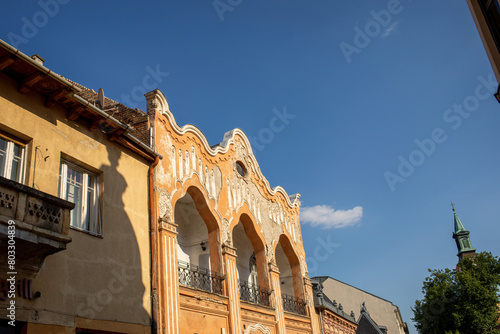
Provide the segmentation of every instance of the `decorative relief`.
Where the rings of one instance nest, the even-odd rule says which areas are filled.
[[[186,149],[185,154],[185,175],[189,176],[191,174],[190,163],[190,156],[188,151]]]
[[[195,295],[194,298],[196,298],[198,300],[202,300],[211,302],[221,304],[223,304],[223,302],[214,298],[206,297],[202,295]]]
[[[242,332],[244,333],[242,334],[270,334],[272,333],[270,329],[266,327],[261,324],[253,324],[255,325],[248,326],[248,328]]]
[[[172,211],[171,197],[170,195],[166,189],[160,189],[158,190],[159,194],[159,200],[158,204],[159,208],[159,217],[169,222],[173,222]]]
[[[0,207],[3,207],[8,209],[12,209],[14,204],[15,196],[0,192]]]
[[[224,245],[222,248],[222,250],[223,254],[227,254],[232,256],[234,257],[238,256],[236,254],[236,249],[231,246],[227,245]]]
[[[267,256],[269,263],[276,264],[274,255],[274,251],[272,245],[270,245],[266,244],[266,250]]]
[[[158,109],[159,105],[159,101],[155,98],[150,101],[147,107],[147,110],[148,114],[154,114],[157,109]],[[161,114],[161,111],[160,112]]]
[[[205,169],[204,176],[205,184],[204,184],[207,190],[208,193],[210,189],[209,185],[210,183],[209,175],[210,176],[209,172],[208,171],[208,167],[206,164]]]
[[[215,183],[216,182],[214,174],[214,170],[212,169],[210,172],[210,182],[211,180],[210,187],[211,187],[210,192],[214,198],[217,198],[217,195]]]
[[[177,234],[177,226],[175,223],[171,222],[160,221],[159,228],[160,232],[162,230],[167,231],[173,234]]]
[[[197,166],[197,162],[196,151],[194,146],[192,146],[191,149],[192,165],[193,172],[194,171],[196,171]]]
[[[245,158],[247,154],[246,151],[245,147],[242,145],[241,141],[238,141],[236,144],[236,151],[240,158],[243,159]]]
[[[180,148],[178,152],[179,158],[179,179],[182,180],[184,175],[183,170],[184,172],[184,167],[183,154],[181,149]]]
[[[200,180],[200,182],[203,186],[204,182],[204,179],[203,166],[201,158],[199,158],[198,161],[198,172]]]
[[[172,157],[171,161],[172,167],[174,181],[175,180],[177,179],[177,171],[176,154],[176,149],[174,145],[172,148]]]
[[[304,256],[301,255],[300,257],[301,271],[303,277],[308,277],[308,273],[307,266]]]
[[[43,221],[47,221],[51,223],[58,224],[61,218],[61,210],[59,207],[48,205],[42,205],[32,202],[28,202],[28,215],[36,218]]]
[[[230,230],[230,224],[228,220],[224,218],[222,220],[222,243],[225,245],[232,247],[232,242]]]

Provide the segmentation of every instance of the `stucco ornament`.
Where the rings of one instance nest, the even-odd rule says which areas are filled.
[[[266,250],[269,263],[276,264],[274,253],[274,251],[272,245],[270,245],[266,244]]]
[[[157,112],[161,114],[165,114],[170,113],[170,111],[168,103],[163,93],[157,89],[154,90],[145,94],[146,99],[147,103],[147,108],[148,114],[152,113]]]
[[[239,158],[243,160],[246,156],[246,150],[245,148],[239,140],[236,145],[236,150],[239,157]]]
[[[305,259],[304,256],[301,255],[300,258],[301,268],[302,276],[305,277],[309,277],[307,268],[307,264]]]
[[[272,333],[270,329],[266,327],[261,324],[253,324],[255,325],[247,326],[249,327],[245,330],[244,330],[243,334],[270,334]]]
[[[148,114],[154,113],[158,108],[159,106],[159,101],[155,98],[150,101],[148,105]]]
[[[159,210],[159,214],[160,218],[164,219],[170,222],[173,220],[172,217],[172,210],[171,197],[167,190],[165,189],[160,189],[158,190],[159,194],[159,200],[158,204]]]
[[[228,220],[224,218],[222,221],[222,241],[224,245],[231,246],[232,248],[232,243],[230,229],[230,224]]]

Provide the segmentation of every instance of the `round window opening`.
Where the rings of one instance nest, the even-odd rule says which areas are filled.
[[[237,161],[236,164],[236,169],[239,175],[243,177],[247,176],[246,175],[246,169],[242,163],[243,162]]]

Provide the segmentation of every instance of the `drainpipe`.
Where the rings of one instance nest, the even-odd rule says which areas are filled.
[[[156,219],[154,181],[154,168],[158,165],[160,157],[156,155],[154,162],[150,165],[148,173],[149,189],[149,193],[150,229],[150,250],[151,272],[150,276],[151,280],[151,305],[152,319],[151,330],[152,334],[157,333],[158,307],[158,288],[157,275],[158,267],[157,269],[156,248],[157,243],[156,240],[156,236],[157,228]]]
[[[324,334],[324,330],[323,323],[322,314],[323,310],[320,310],[319,317],[320,315],[320,323],[321,329],[321,333]]]

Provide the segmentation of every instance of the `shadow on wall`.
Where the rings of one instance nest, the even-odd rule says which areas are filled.
[[[107,148],[109,165],[100,165],[100,177],[101,195],[100,199],[102,230],[102,237],[71,229],[69,233],[73,240],[68,246],[66,250],[48,258],[38,276],[39,286],[42,296],[34,305],[33,309],[41,309],[40,313],[64,314],[73,315],[84,319],[78,323],[77,334],[97,325],[91,321],[98,320],[113,321],[151,326],[151,316],[149,312],[150,299],[144,284],[149,278],[149,263],[141,263],[141,251],[145,259],[149,253],[147,174],[128,175],[133,169],[125,169],[120,163],[123,159],[122,152],[112,146]],[[136,189],[130,188],[121,172],[126,172],[130,181],[141,186]],[[126,206],[133,216],[132,220],[125,210]],[[141,238],[141,248],[137,237]]]
[[[141,264],[141,253],[136,235],[137,231],[145,231],[142,235],[146,242],[142,246],[142,252],[149,254],[148,212],[147,181],[147,174],[128,175],[140,184],[144,184],[144,198],[135,197],[141,194],[140,190],[129,189],[125,178],[119,171],[122,155],[121,151],[107,147],[109,164],[100,166],[103,175],[102,228],[102,247],[99,247],[99,254],[94,250],[96,256],[95,265],[91,265],[93,274],[101,278],[100,282],[93,291],[89,291],[91,297],[97,302],[92,305],[88,305],[86,317],[99,319],[114,320],[150,325],[152,316],[142,307],[149,304],[149,296],[144,295],[146,290],[143,281],[143,271],[149,278],[149,264]],[[136,201],[143,201],[143,212],[139,210],[139,214],[134,218],[135,228],[125,210],[127,205],[137,207]],[[134,170],[126,170],[128,174]],[[130,212],[137,212],[133,208]]]

